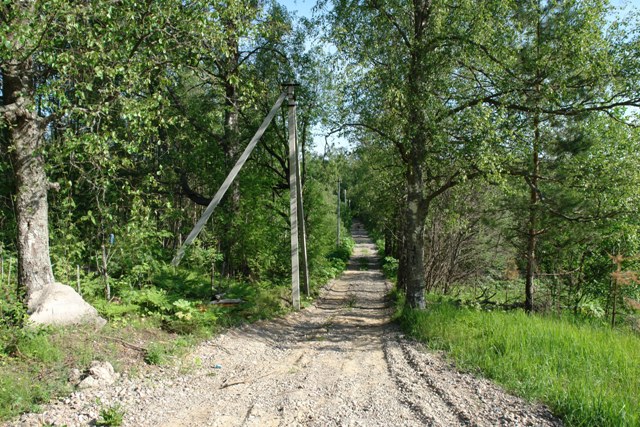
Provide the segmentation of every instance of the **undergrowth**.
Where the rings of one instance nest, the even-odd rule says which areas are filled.
[[[488,312],[458,305],[444,298],[432,297],[427,310],[404,309],[403,297],[396,292],[396,318],[408,334],[425,343],[432,349],[443,350],[463,369],[481,374],[496,381],[509,390],[529,399],[544,402],[570,426],[640,426],[640,365],[637,358],[640,353],[640,339],[631,333],[574,319],[528,315],[521,311],[500,311]]]
[[[168,267],[158,267],[149,284],[137,287],[115,281],[112,288],[114,297],[106,302],[101,296],[99,279],[87,278],[82,287],[84,296],[109,322],[102,330],[39,328],[24,327],[26,312],[16,297],[0,299],[0,422],[25,412],[38,411],[40,405],[72,391],[74,385],[69,382],[71,369],[85,370],[93,360],[109,360],[117,370],[134,369],[137,362],[158,365],[171,363],[189,351],[192,346],[223,328],[283,315],[291,310],[290,284],[217,278],[217,287],[212,291],[209,275],[185,269],[175,269]],[[312,295],[317,293],[318,288],[344,270],[351,255],[354,244],[350,237],[345,237],[338,248],[316,264],[312,274]],[[103,425],[118,425],[120,413],[117,409],[107,408],[97,422]],[[214,293],[223,293],[225,299],[240,299],[240,304],[223,307],[209,303]],[[310,302],[308,298],[303,301],[304,306]]]

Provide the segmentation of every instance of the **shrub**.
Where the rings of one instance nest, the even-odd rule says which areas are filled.
[[[346,264],[349,260],[352,254],[353,250],[355,246],[355,241],[351,237],[347,236],[341,239],[339,246],[328,255],[328,258],[332,260],[337,259],[342,260]]]
[[[398,268],[399,266],[399,262],[395,257],[388,256],[384,258],[383,266],[383,271],[386,277],[391,279],[397,277]]]

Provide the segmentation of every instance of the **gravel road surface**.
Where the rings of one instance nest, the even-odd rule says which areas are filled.
[[[200,345],[179,363],[170,367],[148,366],[135,377],[124,376],[111,386],[74,392],[71,396],[46,406],[42,414],[27,414],[6,425],[15,426],[67,425],[76,426],[94,425],[100,409],[118,403],[124,412],[124,426],[133,426],[398,426],[561,426],[543,406],[534,406],[506,393],[492,383],[457,371],[439,355],[404,337],[395,325],[389,323],[390,311],[385,296],[390,287],[378,267],[379,262],[375,247],[359,224],[355,224],[353,234],[357,244],[350,265],[343,275],[329,284],[314,306],[274,321],[261,322],[228,331]]]

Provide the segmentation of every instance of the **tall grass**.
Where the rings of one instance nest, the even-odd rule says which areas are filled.
[[[640,339],[631,333],[565,319],[544,317],[517,312],[488,312],[458,307],[449,301],[438,301],[423,311],[404,309],[398,316],[402,325],[410,335],[436,349],[444,350],[461,368],[479,373],[500,383],[507,389],[529,399],[544,402],[570,426],[640,426]]]

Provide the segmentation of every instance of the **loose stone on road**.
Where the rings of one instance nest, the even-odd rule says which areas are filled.
[[[96,417],[101,406],[118,403],[125,412],[124,425],[131,426],[430,426],[552,426],[561,425],[544,407],[531,405],[506,393],[488,381],[458,372],[439,355],[426,351],[421,345],[404,338],[396,326],[389,322],[390,310],[385,296],[391,288],[380,271],[375,247],[360,224],[356,224],[352,232],[356,242],[354,255],[345,273],[327,286],[314,306],[274,321],[266,321],[231,330],[197,347],[181,366],[170,368],[151,367],[141,378],[124,378],[109,388],[76,392],[70,397],[46,407],[44,414],[28,414],[12,425],[39,425],[43,422],[72,426],[87,425]]]

